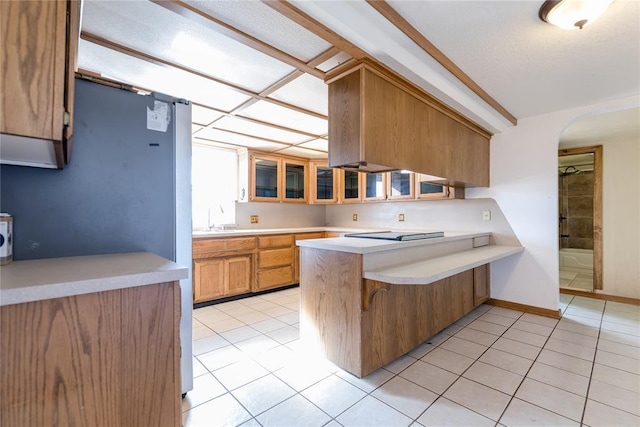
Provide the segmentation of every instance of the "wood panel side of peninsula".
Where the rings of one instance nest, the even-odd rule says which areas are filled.
[[[362,278],[362,255],[358,254],[303,247],[301,253],[301,337],[305,343],[341,368],[359,377],[363,377],[394,360],[422,343],[463,316],[484,300],[475,296],[474,282],[479,280],[488,287],[488,268],[481,266],[426,285],[395,285]]]

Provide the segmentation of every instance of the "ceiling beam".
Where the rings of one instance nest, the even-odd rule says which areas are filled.
[[[236,28],[202,11],[191,5],[178,0],[150,0],[154,3],[190,20],[213,30],[271,57],[287,64],[304,72],[315,76],[324,80],[324,72],[308,65],[303,61],[260,40],[243,32]]]
[[[339,49],[358,59],[369,57],[368,54],[352,43],[330,29],[320,23],[285,0],[262,0],[262,2],[299,25],[310,31]]]
[[[434,45],[384,0],[366,0],[368,4],[376,10],[394,25],[428,54],[432,57],[477,95],[515,126],[517,123],[517,119],[499,103],[495,100],[474,81],[441,51]]]

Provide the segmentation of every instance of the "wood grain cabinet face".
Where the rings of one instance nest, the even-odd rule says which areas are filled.
[[[194,302],[200,302],[212,300],[218,298],[246,293],[251,291],[251,256],[247,255],[227,258],[218,258],[194,260],[193,278],[194,288]]]
[[[180,289],[177,281],[5,306],[0,311],[0,426],[180,426],[181,383],[180,378]]]
[[[333,167],[347,166],[358,167],[361,172],[382,172],[397,169],[429,174],[444,177],[454,186],[489,186],[489,142],[490,134],[405,80],[401,79],[367,60],[361,60],[327,75],[326,82],[329,86],[329,116],[333,118],[329,123],[329,165]]]
[[[55,0],[51,1],[0,1],[0,38],[2,42],[0,53],[0,85],[5,89],[0,96],[0,133],[26,138],[17,138],[15,143],[31,143],[30,138],[51,141],[55,151],[57,167],[61,169],[68,158],[67,143],[71,137],[74,88],[74,79],[79,31],[80,1]],[[69,113],[65,126],[65,112]]]
[[[294,283],[294,235],[276,235],[274,236],[262,236],[258,237],[257,270],[256,277],[255,290],[264,290],[287,285]]]
[[[490,298],[490,277],[489,264],[486,264],[479,267],[474,268],[473,272],[474,292],[474,306],[478,306],[486,301]]]

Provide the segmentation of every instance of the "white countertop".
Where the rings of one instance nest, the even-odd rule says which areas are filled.
[[[42,259],[38,260],[15,261],[0,268],[0,306],[113,290],[179,280],[188,277],[188,269],[157,255],[147,252]]]
[[[381,252],[390,250],[407,248],[444,243],[484,236],[490,236],[491,232],[474,233],[445,231],[444,237],[405,241],[394,241],[364,238],[343,237],[308,240],[302,240],[295,243],[299,246],[342,252],[362,254]],[[437,230],[416,230],[418,232],[439,231]],[[413,230],[401,230],[405,232],[415,231]]]
[[[352,227],[351,228],[343,227],[323,227],[309,227],[287,228],[259,229],[239,229],[220,231],[193,231],[193,238],[230,237],[235,237],[270,234],[285,234],[298,233],[321,232],[326,231],[339,233],[360,232],[371,232],[382,231],[382,229],[376,229]]]
[[[524,247],[489,245],[464,251],[415,262],[406,263],[384,268],[368,270],[363,272],[363,278],[399,285],[425,285],[500,259],[522,252]]]

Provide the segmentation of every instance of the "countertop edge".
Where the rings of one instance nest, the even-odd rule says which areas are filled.
[[[188,277],[188,269],[154,254],[145,252],[136,253],[84,256],[22,261],[15,261],[11,264],[2,267],[2,282],[4,286],[0,288],[0,306],[10,305],[78,295],[177,281]],[[49,282],[30,279],[46,270],[53,278]],[[83,271],[74,275],[73,267]]]
[[[433,238],[405,241],[392,241],[369,239],[362,239],[347,237],[330,238],[310,240],[303,240],[296,242],[297,246],[341,252],[363,254],[382,252],[390,250],[438,244],[486,236],[490,236],[491,232],[460,233],[447,236],[447,232],[445,232],[445,237]]]
[[[395,285],[426,285],[485,264],[492,262],[523,252],[525,247],[511,246],[502,246],[490,245],[461,252],[450,254],[421,261],[394,266],[377,270],[372,270],[363,272],[363,278],[387,283]],[[401,269],[405,270],[410,267],[420,270],[420,274],[399,275],[394,273],[396,270]],[[447,262],[451,263],[454,258],[463,259],[452,266],[447,266]],[[477,256],[472,256],[470,260],[465,260],[463,257],[471,255],[474,251],[478,252]],[[494,252],[483,257],[483,253],[489,251]]]

